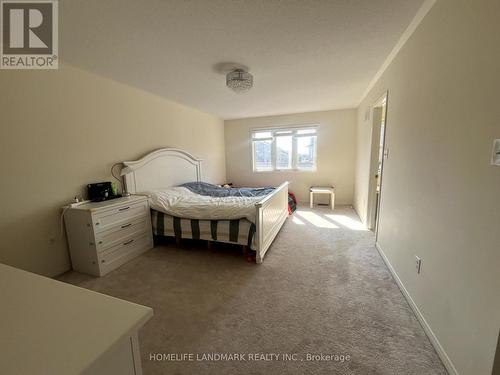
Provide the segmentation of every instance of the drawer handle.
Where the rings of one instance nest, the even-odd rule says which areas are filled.
[[[132,225],[132,223],[127,223],[129,224],[122,225],[121,228],[123,229],[128,227]]]
[[[131,208],[129,207],[131,206],[126,206],[128,207],[121,208],[117,211],[125,211]]]
[[[127,245],[133,242],[134,240],[135,239],[131,239],[123,243],[123,245]]]

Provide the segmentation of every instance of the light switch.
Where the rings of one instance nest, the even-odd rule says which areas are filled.
[[[500,166],[500,139],[496,139],[495,141],[494,139],[492,155],[491,164],[494,165]]]

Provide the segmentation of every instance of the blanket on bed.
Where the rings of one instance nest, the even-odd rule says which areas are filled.
[[[190,182],[179,185],[188,189],[194,193],[205,196],[218,197],[255,197],[268,195],[270,193],[276,188],[272,187],[252,188],[226,188],[204,182]]]
[[[147,193],[149,197],[150,207],[173,216],[189,219],[216,220],[228,220],[246,218],[251,222],[255,223],[255,217],[256,213],[255,204],[263,197],[242,197],[238,196],[216,197],[201,195],[196,193],[185,187],[173,187],[169,188],[152,190]]]
[[[276,188],[272,187],[252,188],[227,188],[204,182],[190,182],[179,185],[188,189],[192,192],[203,196],[218,197],[253,197],[264,196],[272,192]],[[290,215],[296,210],[297,202],[295,195],[289,191],[288,196],[288,210]]]
[[[256,223],[256,213],[255,204],[264,196],[275,189],[273,188],[250,188],[230,189],[217,187],[217,186],[204,183],[192,183],[183,185],[191,186],[191,189],[186,186],[182,186],[160,189],[155,189],[147,192],[149,199],[150,207],[158,211],[177,217],[188,219],[215,220],[233,220],[245,218],[252,223]],[[227,194],[220,196],[204,195],[210,192],[220,191],[213,194]],[[202,191],[204,188],[205,194],[201,194],[194,191]]]

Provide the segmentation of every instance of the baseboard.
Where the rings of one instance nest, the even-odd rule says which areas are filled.
[[[420,311],[418,307],[411,297],[392,265],[377,242],[375,245],[379,253],[389,270],[403,295],[407,301],[424,330],[430,341],[444,365],[450,375],[460,375],[436,336]]]

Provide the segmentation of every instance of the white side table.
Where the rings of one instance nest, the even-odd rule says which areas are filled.
[[[314,194],[329,194],[330,196],[330,205],[332,210],[334,210],[335,198],[335,194],[334,187],[326,187],[312,186],[314,187],[310,187],[310,208],[313,208],[313,204]]]

